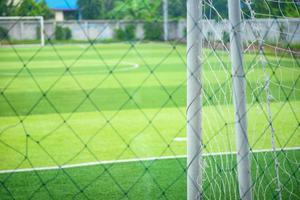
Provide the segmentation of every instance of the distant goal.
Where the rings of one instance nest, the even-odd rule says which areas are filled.
[[[44,18],[41,16],[1,16],[0,19],[0,45],[10,45],[19,44],[23,45],[28,44],[38,44],[42,46],[46,45],[45,44],[44,25]]]

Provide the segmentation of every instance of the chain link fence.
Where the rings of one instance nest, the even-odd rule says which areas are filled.
[[[235,24],[228,15],[227,1],[196,0],[180,1],[132,1],[126,0],[115,3],[117,11],[123,18],[126,11],[136,16],[147,16],[147,20],[120,21],[121,26],[114,26],[105,22],[103,28],[93,33],[79,20],[75,21],[76,34],[80,33],[80,40],[74,40],[74,32],[62,22],[52,32],[42,27],[39,20],[30,19],[30,24],[35,24],[36,34],[43,30],[46,45],[41,45],[41,35],[35,39],[25,40],[12,37],[21,21],[25,27],[28,21],[22,16],[11,21],[0,18],[1,35],[0,66],[0,199],[187,199],[235,199],[300,199],[299,187],[300,147],[299,60],[300,53],[298,39],[300,35],[299,4],[295,1],[265,1],[259,2],[254,0],[230,1],[238,6],[232,8],[240,11],[241,21]],[[177,26],[181,33],[171,38],[174,20],[183,21],[186,17],[188,21]],[[163,12],[177,9],[185,18],[179,19]],[[291,11],[297,15],[289,19]],[[236,93],[239,86],[242,93]],[[109,33],[112,38],[104,38]],[[155,15],[154,8],[160,12]]]

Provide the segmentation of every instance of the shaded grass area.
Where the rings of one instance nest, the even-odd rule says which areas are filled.
[[[26,172],[6,174],[0,174],[1,186],[0,193],[1,199],[26,199],[30,198],[35,199],[126,199],[186,199],[186,180],[185,165],[186,159],[171,159],[165,160],[142,161],[129,163],[119,163],[104,165],[47,171]],[[276,156],[279,161],[280,171],[280,180],[282,184],[282,195],[283,199],[296,199],[300,198],[299,185],[299,167],[300,151],[279,151],[274,154],[269,152],[261,153],[254,153],[252,156],[252,190],[254,199],[277,199],[275,174],[273,156]],[[205,164],[203,189],[205,199],[237,199],[238,195],[236,179],[236,162],[234,155],[224,155],[222,156],[208,156],[203,158]]]
[[[86,90],[84,91],[78,88],[71,90],[55,90],[44,93],[40,91],[30,91],[6,93],[5,98],[1,95],[0,100],[0,107],[1,109],[0,116],[14,116],[16,110],[18,115],[39,114],[46,114],[58,112],[60,113],[83,112],[91,112],[99,110],[105,111],[107,110],[130,109],[145,108],[178,107],[184,107],[186,103],[186,85],[172,86],[143,86],[139,88],[132,87],[120,88],[98,88],[94,90]],[[211,84],[203,89],[206,97],[204,99],[204,105],[232,104],[232,95],[231,83],[227,81],[221,91],[218,91],[221,86],[217,83]],[[299,93],[295,93],[292,89],[283,88],[282,91],[277,84],[271,84],[270,89],[272,93],[272,98],[277,101],[285,101],[290,95],[292,91],[292,100],[299,100],[300,96]],[[247,86],[247,103],[260,102],[264,103],[266,98],[265,95],[264,88],[258,84],[258,89],[256,83],[250,83],[251,88]],[[288,82],[281,82],[282,85],[293,85],[292,81]],[[7,102],[8,100],[15,109],[15,112]],[[252,87],[258,90],[253,93]],[[300,82],[296,85],[300,86]],[[48,100],[44,100],[46,96]],[[52,104],[48,104],[49,100]],[[52,108],[55,107],[57,111]],[[221,93],[222,97],[219,96]]]

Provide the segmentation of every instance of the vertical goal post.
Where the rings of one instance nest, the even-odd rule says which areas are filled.
[[[45,41],[44,30],[45,29],[44,24],[44,20],[43,16],[0,16],[0,21],[3,20],[15,20],[19,21],[24,20],[37,20],[39,21],[40,29],[40,41],[41,39],[40,45],[43,46],[45,45]]]
[[[201,199],[202,197],[202,151],[201,147],[202,139],[202,119],[201,96],[202,91],[201,73],[202,75],[201,56],[202,39],[201,30],[202,4],[202,0],[187,0],[187,199],[190,200]]]
[[[247,122],[246,98],[245,75],[243,64],[243,51],[241,31],[242,24],[241,15],[241,11],[240,0],[228,0],[228,7],[230,31],[230,51],[232,70],[233,92],[233,98],[235,117],[236,140],[237,158],[237,170],[238,176],[239,194],[241,200],[252,200],[251,188],[251,184],[250,155],[250,150],[248,137]]]
[[[202,28],[202,8],[203,0],[187,0],[187,200],[202,199],[204,195],[202,189],[202,173],[203,168],[202,153],[202,102],[201,98],[202,92],[202,68],[201,59],[202,47],[204,34]],[[230,37],[230,53],[232,69],[233,95],[233,99],[235,116],[235,120],[237,159],[237,172],[240,200],[252,200],[251,186],[250,155],[250,150],[248,138],[247,123],[246,97],[245,76],[243,65],[243,51],[241,35],[241,25],[242,27],[240,0],[228,0],[229,23]]]
[[[163,8],[164,24],[164,41],[168,41],[168,0],[163,0]]]

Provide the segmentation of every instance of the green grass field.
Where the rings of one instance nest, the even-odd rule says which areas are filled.
[[[91,162],[182,155],[186,155],[186,142],[173,140],[185,136],[186,82],[185,45],[181,44],[174,46],[162,43],[138,43],[134,45],[116,43],[91,46],[84,45],[48,46],[41,49],[33,47],[0,48],[0,170],[5,170],[75,164]],[[186,189],[185,159],[172,159],[109,164],[60,170],[7,173],[0,174],[0,199],[181,199],[185,199]],[[232,101],[231,71],[228,52],[205,50],[203,66],[203,135],[204,153],[228,152],[235,151],[234,113]],[[276,136],[276,147],[281,148],[300,147],[300,134],[299,129],[300,107],[299,59],[288,54],[279,56],[271,52],[266,55],[268,65],[266,73],[270,76],[270,82],[272,121]],[[265,81],[264,72],[256,53],[246,53],[245,58],[245,66],[247,82],[247,97],[249,140],[253,150],[272,149],[264,85]],[[236,199],[237,195],[235,157],[231,155],[206,156],[204,191],[207,199]],[[276,199],[273,152],[252,154],[252,167],[253,193],[257,199]],[[299,185],[300,150],[280,151],[276,153],[280,163],[281,180],[284,185],[283,194],[286,199],[300,199]]]

